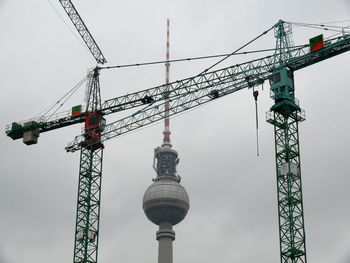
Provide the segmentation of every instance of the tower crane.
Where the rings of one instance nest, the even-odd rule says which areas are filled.
[[[26,122],[15,122],[6,128],[6,134],[14,140],[22,138],[27,145],[35,144],[40,133],[46,132],[79,123],[85,122],[83,134],[76,137],[66,148],[67,152],[80,151],[79,183],[74,252],[74,263],[97,262],[102,165],[104,142],[113,138],[148,125],[170,116],[178,114],[244,89],[254,88],[268,81],[274,103],[266,115],[266,120],[274,126],[279,226],[280,256],[281,263],[307,263],[301,176],[298,124],[306,118],[295,96],[294,72],[350,50],[350,34],[345,32],[340,36],[323,41],[322,35],[312,39],[309,43],[299,46],[292,46],[290,24],[280,20],[268,30],[262,33],[261,37],[271,31],[275,31],[276,45],[273,54],[217,70],[206,70],[195,76],[107,100],[101,102],[99,79],[100,71],[108,67],[98,66],[89,72],[87,85],[88,97],[86,110],[74,116],[66,116],[47,121],[37,118]],[[142,108],[128,116],[107,125],[103,116],[134,108]]]

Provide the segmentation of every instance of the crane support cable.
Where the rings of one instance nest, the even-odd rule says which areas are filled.
[[[88,77],[85,77],[81,80],[70,90],[57,101],[52,104],[41,112],[35,117],[30,119],[18,122],[17,123],[21,125],[28,122],[35,122],[44,126],[40,128],[40,132],[48,131],[59,128],[62,123],[64,127],[67,126],[71,123],[77,123],[71,121],[66,118],[70,115],[70,111],[61,112],[57,113],[57,112],[64,104],[82,85],[86,81]],[[57,105],[59,105],[57,109],[52,113],[48,113],[53,110]],[[7,125],[6,130],[9,130],[10,125]],[[46,112],[43,115],[42,112]]]
[[[81,86],[87,79],[89,77],[85,77],[80,81],[68,92],[60,99],[55,103],[55,105],[44,114],[43,117],[47,117],[46,116],[56,105],[60,104],[56,110],[52,113],[50,115],[47,119],[51,119],[57,112],[68,100]]]
[[[97,62],[98,63],[103,64],[107,62],[99,47],[83,21],[72,2],[69,0],[59,0],[59,1],[75,27],[79,33],[86,45],[89,49],[91,53],[94,57]]]
[[[328,31],[340,33],[342,33],[342,30],[340,29],[332,29],[328,27],[317,26],[309,25],[308,26],[304,25],[303,26],[310,28],[318,29]]]
[[[339,23],[350,22],[350,19],[347,19],[345,20],[331,21],[319,23],[317,24],[332,24]]]
[[[313,27],[322,28],[320,29],[325,28],[334,28],[341,29],[345,27],[343,26],[335,25],[331,25],[331,23],[317,23],[319,24],[313,23],[309,23],[293,22],[286,22],[293,25],[308,27]],[[338,22],[333,22],[336,23]],[[348,21],[350,21],[349,19]]]
[[[253,53],[272,51],[276,50],[274,49],[268,49],[252,51],[242,52],[238,52],[272,30],[274,27],[273,25],[272,27],[262,33],[239,48],[231,53],[227,54],[215,55],[207,56],[195,57],[191,58],[177,59],[166,61],[162,61],[148,62],[131,64],[119,65],[115,66],[99,67],[99,69],[107,69],[120,68],[127,67],[142,66],[146,65],[163,64],[169,62],[169,63],[176,62],[193,60],[206,59],[210,58],[225,57],[220,60],[214,64],[197,75],[195,76],[198,76],[208,71],[222,62],[227,59],[231,56],[236,55],[248,54]]]
[[[82,40],[73,30],[68,24],[66,21],[61,15],[51,1],[52,0],[46,0],[48,1],[50,5],[61,20],[64,24],[66,27],[78,41],[82,46],[90,51],[83,41]]]
[[[302,27],[306,27],[311,28],[318,29],[322,30],[335,32],[340,33],[344,33],[344,30],[349,28],[349,26],[340,26],[325,24],[313,24],[294,22],[287,22],[290,24],[294,26]]]
[[[100,69],[114,69],[121,68],[134,67],[151,65],[162,64],[166,63],[168,61],[163,60],[161,61],[146,62],[138,63],[126,64],[111,66],[104,66],[98,68]],[[190,61],[205,59],[209,59],[228,56],[231,54],[219,54],[217,55],[210,55],[206,56],[192,57],[177,59],[169,60],[169,63],[179,62]],[[244,55],[256,53],[260,53],[272,51],[275,51],[275,48],[271,48],[269,49],[255,50],[242,52],[238,52],[232,55],[233,56],[240,55]],[[298,49],[302,47],[305,47],[305,45],[299,45],[301,46],[296,46],[290,47],[293,49]]]
[[[231,56],[235,54],[252,43],[254,42],[258,39],[264,35],[265,35],[274,28],[276,27],[274,26],[272,26],[272,27],[265,31],[242,46],[234,51],[230,54],[220,60],[208,68],[206,69],[201,73],[199,75],[208,71],[221,63],[227,59]]]

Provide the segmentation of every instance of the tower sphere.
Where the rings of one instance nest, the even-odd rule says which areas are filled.
[[[143,200],[143,208],[146,215],[148,219],[158,226],[160,222],[169,222],[175,225],[183,220],[187,213],[189,208],[189,198],[187,193],[184,187],[176,181],[169,179],[162,179],[155,182],[149,186],[144,195]]]

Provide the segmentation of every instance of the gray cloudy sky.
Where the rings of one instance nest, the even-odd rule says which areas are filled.
[[[191,200],[191,206],[187,218],[175,228],[177,237],[174,246],[174,255],[176,263],[211,262],[268,263],[279,261],[277,210],[274,160],[273,127],[265,122],[265,113],[272,104],[267,84],[259,97],[260,142],[261,156],[256,158],[254,106],[251,90],[242,91],[173,119],[171,125],[173,146],[179,153],[181,160],[178,169]],[[176,58],[229,53],[270,27],[279,20],[318,23],[350,19],[350,0],[314,0],[304,1],[266,0],[227,1],[191,0],[108,1],[74,0],[75,4],[111,65],[164,59],[166,18],[171,18],[171,57]],[[296,72],[296,95],[306,112],[307,119],[300,128],[305,218],[309,262],[328,263],[350,263],[350,257],[350,185],[348,153],[350,144],[349,101],[349,66],[350,52]],[[79,154],[67,154],[63,147],[80,133],[81,127],[77,126],[41,134],[38,145],[28,147],[20,142],[1,136],[0,231],[0,263],[34,262],[41,263],[72,262]],[[0,74],[1,78],[0,115],[0,126],[32,117],[54,102],[85,76],[87,69],[95,65],[93,58],[67,28],[48,1],[0,0]],[[101,228],[99,262],[152,263],[157,261],[156,227],[145,218],[141,204],[143,194],[155,175],[151,166],[153,161],[153,148],[161,143],[162,125],[159,124],[107,142],[104,156]],[[164,65],[143,68],[132,68],[101,72],[102,98],[107,99],[160,84],[164,81]],[[171,79],[175,80],[196,74],[216,60],[191,63],[179,63],[171,65]],[[295,41],[300,45],[319,32],[309,29],[295,28]],[[272,34],[251,48],[259,49],[275,47]],[[83,88],[63,109],[83,102],[84,92]],[[59,13],[72,28],[57,0],[50,0]],[[108,117],[108,121],[117,120],[119,115]],[[253,58],[244,56],[241,61]],[[234,57],[229,63],[237,63]]]

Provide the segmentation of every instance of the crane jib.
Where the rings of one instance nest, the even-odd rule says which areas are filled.
[[[289,61],[288,60],[287,66],[294,71],[301,69],[316,63],[327,59],[348,51],[350,50],[350,36],[346,35],[336,40],[336,42],[330,44],[326,42],[325,46],[317,51],[311,52],[302,56],[294,58]]]
[[[59,1],[70,19],[86,45],[97,62],[98,63],[103,64],[107,62],[102,52],[93,37],[80,16],[78,12],[73,4],[70,0],[59,0]]]
[[[208,97],[216,98],[233,93],[227,90],[227,86],[241,87],[238,89],[249,88],[262,84],[277,68],[273,64],[271,55],[266,57],[210,72],[196,78],[190,78],[173,82],[168,84],[170,87],[166,94],[173,100],[183,98],[187,96],[193,96],[197,92],[206,89]],[[294,57],[283,65],[294,71],[295,71],[345,52],[350,51],[350,36],[347,35],[333,40],[333,43],[326,42],[324,47],[311,53],[308,49],[308,45],[294,51]],[[101,112],[105,115],[138,107],[145,105],[151,105],[164,100],[164,85],[153,88],[144,90],[105,101],[102,106]],[[55,119],[51,121],[38,121],[32,119],[30,124],[24,125],[25,122],[16,122],[6,127],[6,134],[13,139],[23,138],[24,132],[33,131],[39,129],[39,133],[45,132],[83,122],[85,121],[84,112],[77,116],[67,116]],[[221,87],[215,87],[224,83],[228,84]],[[243,86],[244,80],[247,85]]]

